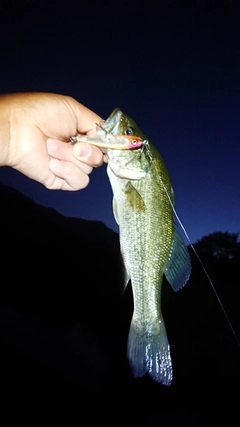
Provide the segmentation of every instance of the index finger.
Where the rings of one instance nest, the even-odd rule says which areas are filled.
[[[77,129],[79,133],[86,134],[90,136],[95,136],[96,134],[96,128],[97,128],[96,124],[101,122],[102,118],[97,114],[82,104],[81,104],[73,98],[72,97],[68,97],[68,99],[69,103],[75,114],[77,121]]]

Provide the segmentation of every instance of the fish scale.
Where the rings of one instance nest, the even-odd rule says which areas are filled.
[[[162,359],[154,362],[159,366],[159,370],[166,377],[165,358],[169,365],[168,342],[161,310],[161,306],[162,272],[169,256],[172,234],[171,227],[166,227],[164,235],[160,232],[159,239],[152,239],[153,231],[158,235],[158,231],[166,222],[164,216],[160,216],[156,214],[152,215],[151,209],[153,196],[150,191],[145,199],[146,211],[140,214],[125,204],[123,199],[123,210],[128,213],[127,218],[121,211],[122,204],[118,202],[118,213],[123,222],[127,222],[130,227],[120,230],[120,242],[125,263],[129,269],[129,273],[133,290],[134,304],[134,312],[131,327],[137,337],[137,340],[141,343],[139,352],[136,344],[133,355],[131,349],[132,333],[129,339],[129,356],[130,362],[134,367],[136,359],[141,359],[140,363],[141,368],[137,370],[138,374],[143,374],[150,369],[147,363],[153,364],[153,357],[146,357],[146,352],[152,340],[157,340],[159,349],[161,349]],[[135,187],[141,196],[141,191],[142,181],[135,183]],[[158,204],[162,200],[158,200],[156,207],[156,212],[160,212]],[[154,190],[152,182],[147,183],[149,188]],[[129,251],[129,240],[131,243],[131,251]],[[171,367],[169,377],[172,378]],[[129,212],[130,213],[131,223],[129,220]],[[150,175],[149,180],[153,178]],[[163,349],[166,348],[167,352]]]
[[[128,337],[128,357],[134,376],[138,377],[148,373],[158,382],[167,385],[171,385],[173,373],[170,348],[161,309],[161,302],[162,282],[164,274],[175,291],[181,288],[187,282],[191,269],[190,257],[186,246],[176,229],[173,210],[174,198],[170,178],[165,164],[160,154],[154,146],[146,137],[133,120],[119,109],[115,109],[102,126],[99,135],[103,132],[120,135],[132,135],[141,138],[146,144],[133,150],[119,150],[108,147],[107,151],[108,163],[107,171],[113,192],[113,209],[115,218],[119,226],[120,245],[127,276],[131,281],[134,305],[133,314]]]

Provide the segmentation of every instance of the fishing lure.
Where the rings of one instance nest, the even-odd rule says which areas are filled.
[[[109,148],[112,149],[124,150],[127,149],[134,149],[142,147],[143,141],[141,137],[137,137],[132,135],[108,134],[104,133],[95,137],[91,137],[84,135],[78,135],[74,137],[72,136],[70,137],[70,141],[73,145],[78,142],[84,142],[98,147],[104,150]],[[99,126],[101,129],[101,125],[96,125]]]

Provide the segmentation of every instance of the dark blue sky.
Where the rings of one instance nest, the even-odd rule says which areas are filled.
[[[240,134],[240,16],[238,2],[197,1],[185,2],[171,0],[162,2],[144,1],[103,2],[81,1],[77,7],[73,1],[43,1],[34,0],[14,2],[10,0],[0,2],[1,65],[0,70],[0,93],[24,91],[46,91],[71,95],[106,119],[115,107],[119,107],[135,119],[139,126],[160,151],[168,167],[175,191],[176,209],[193,243],[205,235],[217,231],[240,232],[240,150],[239,146]],[[53,208],[65,215],[102,221],[111,228],[118,230],[112,212],[112,194],[105,165],[93,171],[90,184],[86,189],[75,193],[48,190],[15,171],[4,168],[0,169],[0,181],[20,190],[40,204]]]

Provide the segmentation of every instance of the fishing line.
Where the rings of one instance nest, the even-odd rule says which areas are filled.
[[[240,342],[234,329],[221,300],[209,275],[200,257],[194,247],[184,226],[177,213],[170,196],[166,187],[163,182],[163,181],[160,175],[159,179],[163,187],[168,199],[174,214],[188,241],[190,245],[204,272],[214,292],[218,302],[223,312],[231,330],[234,336],[239,347],[240,349]],[[145,146],[147,152],[151,162],[152,156],[150,148],[149,143],[146,139],[144,142],[144,148]]]

